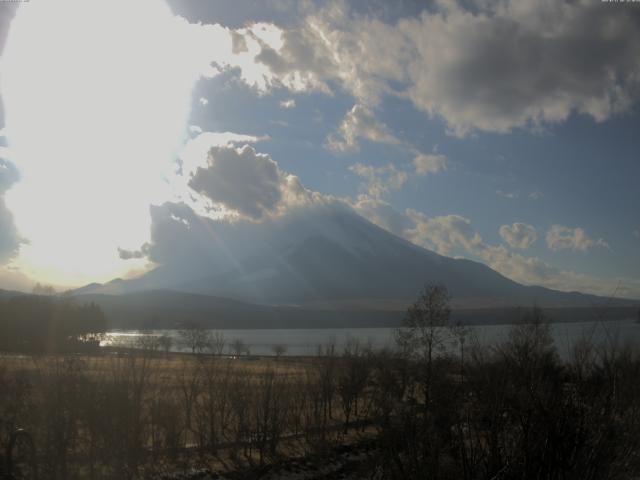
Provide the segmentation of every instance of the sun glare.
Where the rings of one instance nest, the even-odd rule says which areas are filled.
[[[22,3],[13,21],[2,60],[1,91],[5,109],[6,131],[12,161],[19,167],[21,179],[7,195],[7,202],[21,234],[27,241],[15,263],[27,275],[58,284],[76,285],[85,281],[104,281],[145,264],[119,261],[116,247],[135,249],[149,239],[149,204],[163,201],[168,194],[176,153],[184,139],[193,86],[203,67],[181,48],[186,21],[174,16],[162,0],[111,1],[57,0]]]

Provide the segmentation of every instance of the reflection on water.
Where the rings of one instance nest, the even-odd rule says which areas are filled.
[[[274,355],[274,346],[280,345],[285,347],[287,355],[297,355],[302,356],[315,355],[319,346],[335,344],[337,352],[341,352],[347,342],[354,340],[377,349],[394,346],[394,328],[354,328],[350,329],[268,329],[222,330],[226,344],[225,351],[231,353],[234,340],[241,340],[253,355]],[[640,345],[640,325],[631,319],[622,321],[562,323],[552,325],[552,331],[558,353],[565,358],[576,341],[589,340],[595,344]],[[101,345],[136,347],[145,339],[165,336],[171,338],[171,351],[191,351],[182,342],[179,332],[174,330],[133,331],[112,331],[107,333]],[[510,329],[510,325],[469,326],[469,342],[477,341],[481,346],[492,346],[506,339]],[[453,348],[453,339],[448,347]]]

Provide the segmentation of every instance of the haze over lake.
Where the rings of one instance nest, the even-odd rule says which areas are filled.
[[[335,344],[337,353],[341,353],[346,343],[356,339],[363,345],[371,345],[375,350],[395,346],[394,328],[344,328],[342,329],[264,329],[218,330],[224,334],[227,346],[225,350],[230,352],[229,345],[236,339],[241,339],[253,355],[274,355],[273,346],[278,345],[286,346],[286,355],[312,356],[317,354],[318,347]],[[593,341],[597,345],[640,345],[640,324],[631,319],[626,320],[605,322],[594,321],[565,323],[555,323],[551,325],[553,337],[559,354],[564,358],[568,358],[568,353],[575,342],[587,339]],[[115,330],[107,333],[101,345],[135,347],[137,342],[143,337],[169,335],[173,340],[172,351],[189,351],[181,345],[179,331],[175,330]],[[507,338],[512,325],[486,325],[484,326],[469,326],[467,345],[471,345],[476,341],[481,346],[492,346]],[[454,348],[455,342],[452,338],[447,344],[448,348]]]

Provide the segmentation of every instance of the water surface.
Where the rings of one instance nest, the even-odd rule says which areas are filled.
[[[395,346],[395,328],[345,328],[343,329],[249,329],[235,330],[231,329],[219,330],[224,336],[226,345],[225,352],[232,353],[230,346],[234,340],[239,339],[248,347],[252,355],[274,355],[274,346],[281,345],[285,347],[287,355],[306,356],[317,354],[319,346],[335,345],[337,353],[341,352],[347,343],[354,340],[377,349]],[[587,339],[595,344],[640,345],[640,324],[630,319],[621,321],[557,323],[551,325],[553,338],[560,355],[566,358],[575,342]],[[179,331],[173,330],[115,330],[107,333],[101,345],[118,345],[134,347],[145,337],[157,337],[166,335],[172,338],[171,351],[189,351],[188,347],[182,343]],[[511,325],[468,326],[467,344],[475,341],[484,346],[493,346],[508,338]],[[454,339],[446,341],[448,348],[454,348]]]

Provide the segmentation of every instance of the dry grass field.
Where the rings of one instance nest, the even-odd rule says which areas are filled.
[[[506,341],[490,348],[461,344],[458,353],[436,356],[437,338],[427,334],[405,348],[394,351],[373,351],[354,344],[343,353],[327,347],[314,357],[264,357],[166,353],[157,350],[105,349],[96,354],[44,355],[0,354],[0,442],[6,447],[10,433],[24,427],[35,440],[40,479],[153,479],[264,478],[327,479],[332,478],[447,479],[526,478],[628,479],[640,473],[640,383],[640,356],[635,349],[577,344],[568,361],[559,358],[546,323],[516,325]]]

